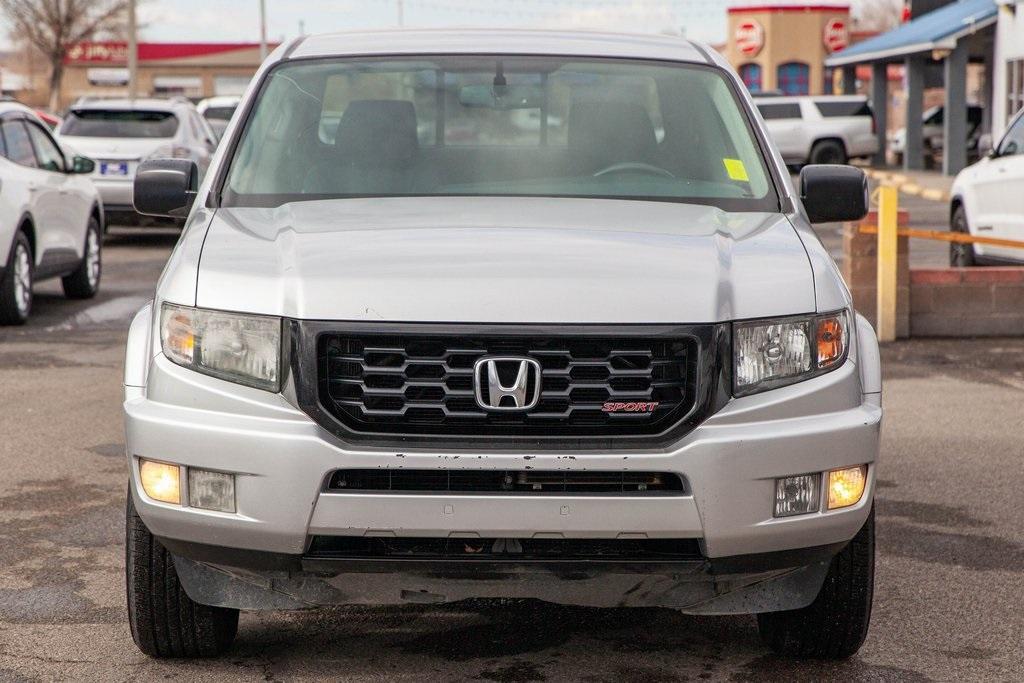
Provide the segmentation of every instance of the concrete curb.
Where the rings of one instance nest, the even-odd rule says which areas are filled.
[[[927,200],[942,202],[948,202],[950,198],[948,191],[940,189],[923,187],[907,176],[902,174],[871,169],[866,169],[864,174],[877,181],[895,185],[900,193],[912,196],[917,196]]]

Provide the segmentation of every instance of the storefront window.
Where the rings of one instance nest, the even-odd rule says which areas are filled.
[[[823,80],[823,88],[822,93],[826,95],[836,94],[843,91],[837,90],[836,83],[836,69],[829,67],[824,69]],[[839,86],[841,89],[842,85]]]
[[[762,88],[762,69],[760,65],[755,63],[742,64],[739,68],[739,75],[746,86],[749,92],[754,93],[761,92]]]
[[[808,64],[800,62],[789,62],[778,65],[777,74],[777,86],[780,91],[787,95],[804,95],[809,94],[809,68]]]

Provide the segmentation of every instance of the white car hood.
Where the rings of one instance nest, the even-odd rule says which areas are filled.
[[[807,254],[791,223],[778,213],[727,213],[712,207],[663,202],[538,198],[485,198],[357,199],[297,202],[277,208],[219,208],[209,227],[198,268],[197,306],[299,318],[360,321],[568,323],[701,323],[815,311],[814,277]]]

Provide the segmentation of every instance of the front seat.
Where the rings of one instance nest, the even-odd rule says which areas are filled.
[[[305,184],[305,192],[316,194],[352,194],[363,195],[408,193],[413,185],[414,169],[419,153],[416,112],[412,102],[400,100],[355,100],[348,105],[339,123],[332,153],[311,171]]]
[[[589,175],[619,163],[637,162],[642,163],[653,163],[656,155],[657,141],[654,126],[645,107],[637,103],[592,97],[577,97],[572,102],[568,122],[568,145],[574,169],[581,174]]]

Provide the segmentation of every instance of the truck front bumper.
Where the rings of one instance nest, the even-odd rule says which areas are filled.
[[[185,586],[200,603],[274,607],[275,600],[244,598],[238,590],[203,592],[225,577],[249,587],[275,585],[271,593],[292,607],[323,603],[471,597],[543,597],[582,604],[663,604],[693,611],[755,611],[796,608],[808,604],[820,587],[829,559],[865,525],[872,507],[882,411],[880,393],[865,393],[856,355],[835,371],[794,385],[733,400],[668,449],[647,451],[508,452],[485,448],[447,452],[356,447],[340,442],[282,396],[220,381],[179,367],[158,354],[150,360],[144,382],[126,388],[125,414],[132,497],[139,516],[176,556]],[[566,567],[494,563],[485,568],[490,577],[451,577],[436,566],[384,563],[370,572],[366,562],[317,562],[307,554],[313,536],[515,539],[697,539],[700,558],[648,567],[638,576],[636,563],[589,563],[574,589],[542,587],[566,582]],[[678,473],[688,485],[681,495],[549,495],[394,493],[337,493],[326,490],[331,472],[344,468],[637,471]],[[230,514],[159,502],[148,497],[139,483],[139,458],[235,474],[236,513]],[[868,482],[860,502],[849,507],[780,518],[772,516],[776,479],[859,465],[868,465]],[[877,356],[866,352],[858,360],[877,374]],[[146,339],[129,340],[129,355],[150,347]],[[603,598],[586,579],[611,589]],[[132,332],[149,329],[148,315]],[[756,585],[769,596],[749,594]],[[721,601],[731,594],[734,606]]]

